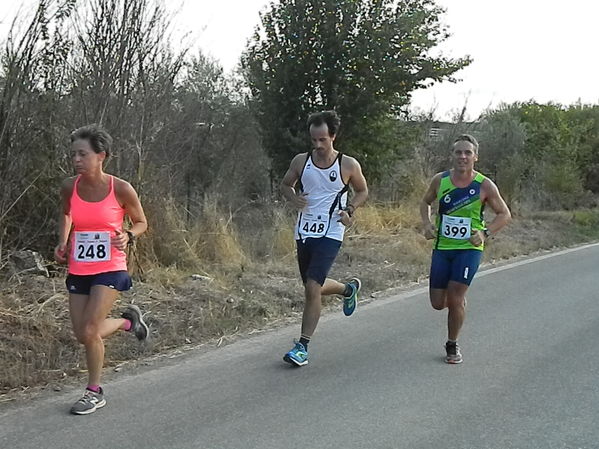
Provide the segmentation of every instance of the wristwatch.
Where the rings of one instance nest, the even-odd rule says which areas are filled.
[[[136,237],[131,231],[127,230],[126,233],[127,234],[129,238],[127,244],[127,246],[129,246],[133,244],[135,242],[136,238]]]
[[[485,229],[484,227],[483,232],[485,236],[485,238],[486,238],[490,237],[491,233],[490,232],[486,227]]]
[[[353,204],[348,204],[344,209],[345,212],[351,217],[352,217],[354,212],[355,212],[355,206],[351,205]]]

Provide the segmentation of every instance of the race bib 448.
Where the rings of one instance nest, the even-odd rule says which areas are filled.
[[[303,237],[320,237],[324,236],[327,230],[329,221],[328,216],[308,213],[303,213],[301,219],[299,227],[300,233]]]

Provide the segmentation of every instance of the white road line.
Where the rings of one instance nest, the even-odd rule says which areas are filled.
[[[499,267],[491,268],[480,271],[476,274],[474,281],[478,278],[499,272],[551,258],[586,249],[599,246],[599,243],[593,243],[558,251],[524,260],[508,263]],[[417,288],[397,294],[393,294],[388,297],[380,297],[375,300],[363,305],[364,308],[368,308],[382,306],[389,302],[393,302],[403,300],[422,294],[428,293],[429,288],[427,284],[426,286]],[[336,314],[331,314],[330,317],[332,318],[336,317]]]
[[[514,268],[524,265],[536,262],[574,252],[586,249],[593,247],[599,246],[599,243],[595,243],[567,249],[539,256],[533,258],[515,262],[508,264],[504,266],[487,269],[477,273],[476,278],[481,277],[498,272],[503,271]]]

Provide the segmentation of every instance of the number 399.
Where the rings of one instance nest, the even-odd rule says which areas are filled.
[[[467,228],[463,227],[445,225],[445,235],[453,237],[457,237],[459,235],[460,237],[464,237],[466,236],[468,231]]]

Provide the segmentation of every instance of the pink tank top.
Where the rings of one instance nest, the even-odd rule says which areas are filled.
[[[80,175],[75,181],[70,203],[70,212],[73,224],[73,228],[70,239],[71,247],[69,258],[69,273],[76,275],[90,275],[114,271],[127,270],[126,254],[110,244],[111,238],[116,235],[116,230],[122,231],[125,211],[118,201],[114,191],[114,177],[110,176],[110,187],[108,195],[102,200],[98,202],[89,202],[82,200],[77,191]]]

